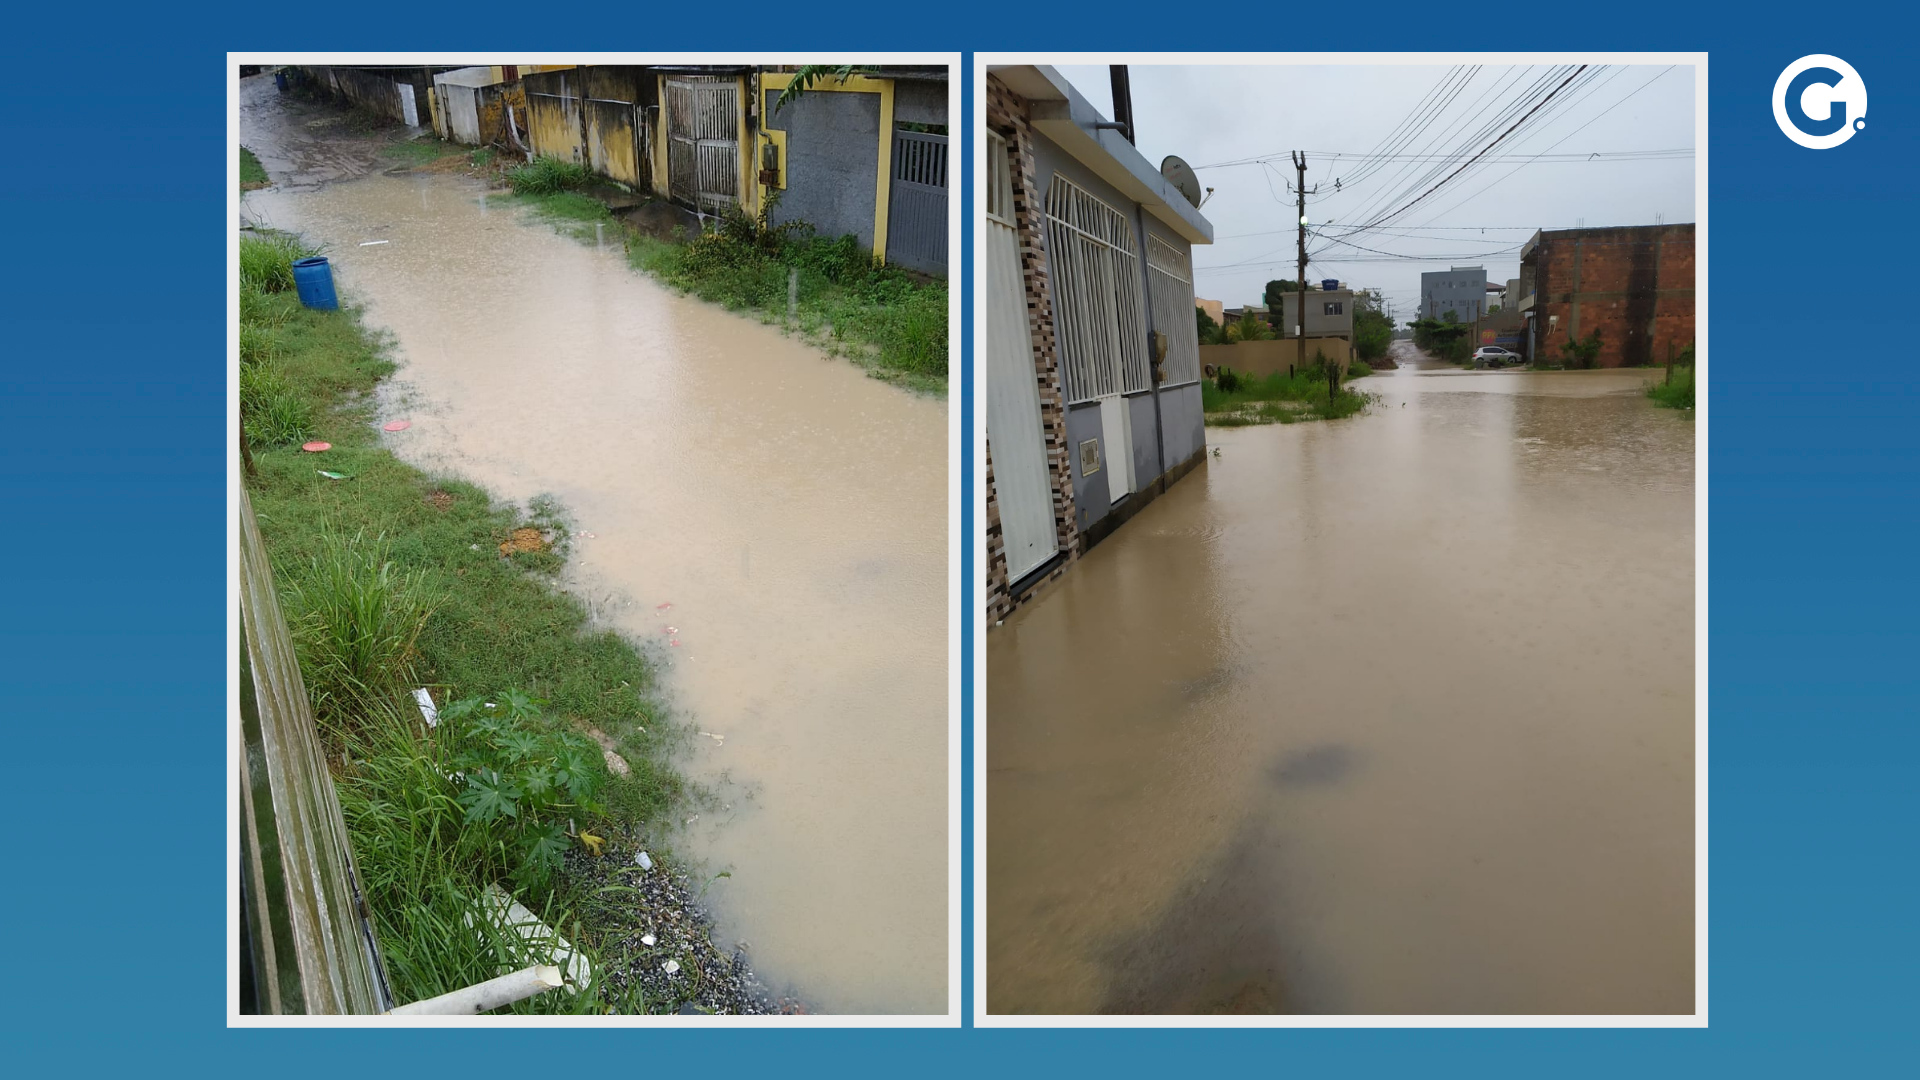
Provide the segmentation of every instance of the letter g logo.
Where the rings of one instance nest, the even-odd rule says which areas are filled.
[[[1777,79],[1772,96],[1773,113],[1782,132],[1796,144],[1811,149],[1827,149],[1841,145],[1865,126],[1867,96],[1862,79],[1849,64],[1832,55],[1814,54],[1800,58],[1788,66]]]

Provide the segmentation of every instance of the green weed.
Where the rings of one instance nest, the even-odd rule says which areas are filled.
[[[543,157],[526,165],[511,170],[506,177],[509,186],[516,195],[549,195],[582,187],[591,181],[592,173],[584,164]]]
[[[285,595],[303,676],[318,718],[335,732],[349,730],[364,703],[394,694],[412,681],[419,639],[433,608],[421,573],[396,566],[391,558],[391,545],[384,535],[368,536],[363,528],[350,536],[322,522],[316,548],[303,565],[287,568]]]
[[[1691,410],[1695,408],[1695,369],[1691,366],[1676,366],[1673,370],[1671,382],[1657,381],[1647,388],[1647,395],[1658,406],[1669,408]]]
[[[1311,369],[1291,376],[1278,372],[1259,380],[1225,371],[1221,376],[1200,383],[1207,425],[1225,427],[1342,418],[1363,412],[1377,396],[1343,387],[1329,399],[1326,377]]]
[[[240,282],[243,293],[249,290],[260,293],[291,291],[295,286],[292,268],[293,261],[318,254],[317,249],[311,248],[295,237],[285,233],[256,231],[245,234],[240,239],[239,261],[240,265]]]

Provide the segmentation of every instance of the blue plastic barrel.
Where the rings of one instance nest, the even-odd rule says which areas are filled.
[[[305,307],[321,310],[337,310],[339,306],[328,259],[320,256],[295,260],[292,264],[295,283],[300,300]]]
[[[286,93],[289,88],[287,76],[284,72],[275,72],[275,79],[276,87],[279,93]]]

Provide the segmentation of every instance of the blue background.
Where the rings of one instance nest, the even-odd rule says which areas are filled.
[[[1345,1075],[1910,1072],[1916,1009],[1915,689],[1917,371],[1906,326],[1917,237],[1914,19],[1892,5],[1727,7],[1695,15],[1672,3],[1435,8],[1399,2],[1315,6],[751,4],[676,18],[666,4],[568,10],[547,21],[528,6],[257,5],[202,12],[67,5],[38,27],[13,16],[7,35],[4,279],[7,343],[0,406],[0,471],[14,516],[0,666],[6,691],[4,907],[11,961],[0,984],[0,1026],[17,1067],[33,1071],[420,1075],[788,1069],[961,1075],[1005,1071],[1330,1071]],[[230,1031],[225,1029],[226,307],[228,49],[623,50],[915,49],[1702,50],[1709,53],[1710,161],[1711,1020],[1709,1031],[1586,1031]],[[1858,69],[1869,90],[1868,129],[1835,151],[1804,151],[1777,131],[1768,99],[1780,69],[1814,51],[1836,54]],[[972,1003],[972,877],[965,881],[965,1002]],[[970,495],[962,523],[971,598],[977,547]],[[970,367],[953,384],[966,431],[973,427]],[[967,764],[966,851],[972,852],[972,763]],[[974,700],[967,678],[965,747],[971,748]],[[963,218],[972,231],[971,140]],[[964,607],[967,670],[976,611]],[[970,87],[961,132],[975,128]]]

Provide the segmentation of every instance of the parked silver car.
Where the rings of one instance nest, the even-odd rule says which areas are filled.
[[[1520,354],[1495,346],[1477,348],[1472,357],[1476,367],[1495,367],[1520,364],[1525,361]]]

